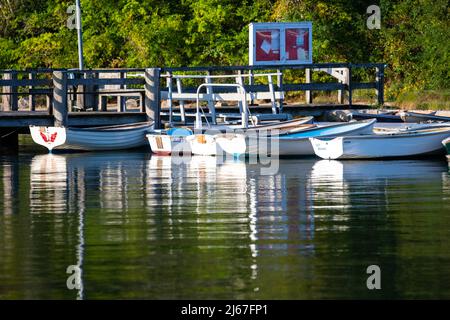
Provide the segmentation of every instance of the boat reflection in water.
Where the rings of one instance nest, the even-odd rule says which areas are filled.
[[[445,269],[437,263],[422,263],[422,255],[449,257],[445,247],[430,245],[446,238],[446,216],[438,213],[449,209],[450,186],[446,163],[432,160],[370,161],[335,161],[311,159],[281,159],[277,173],[262,176],[261,165],[239,160],[220,161],[213,157],[193,156],[178,163],[173,157],[153,156],[143,152],[112,152],[29,156],[4,160],[0,165],[0,190],[3,201],[0,205],[0,260],[2,264],[0,284],[12,289],[6,293],[0,292],[0,298],[9,297],[104,299],[112,298],[185,299],[289,299],[304,298],[369,297],[365,286],[361,286],[360,265],[377,261],[385,267],[405,271],[413,260],[420,271],[436,288],[446,277]],[[80,268],[80,288],[74,291],[66,289],[67,269],[71,264]],[[404,291],[423,292],[421,284],[407,277],[395,284]],[[386,272],[383,280],[388,285],[395,273]],[[396,291],[386,285],[384,289],[394,295]],[[442,270],[438,277],[434,277],[435,270]],[[353,288],[344,293],[341,288]]]

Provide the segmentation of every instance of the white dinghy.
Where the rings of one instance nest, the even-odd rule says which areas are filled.
[[[155,130],[150,133],[146,135],[152,152],[159,155],[170,155],[175,154],[179,155],[184,154],[191,154],[191,148],[189,142],[185,139],[189,136],[193,134],[192,130],[185,128],[172,128],[167,130]]]
[[[432,128],[428,130],[421,130],[390,134],[361,136],[348,136],[325,138],[312,138],[310,139],[316,155],[324,159],[360,159],[383,158],[408,157],[444,153],[444,149],[441,141],[450,135],[450,127],[442,127],[440,128]]]
[[[50,151],[63,149],[68,150],[101,151],[106,150],[115,150],[128,149],[140,147],[146,145],[145,134],[149,132],[151,123],[146,122],[132,124],[102,127],[83,128],[57,127],[30,126],[30,132],[34,142],[45,147]]]
[[[223,134],[218,134],[214,135],[202,134],[193,135],[186,138],[187,141],[189,142],[192,153],[196,155],[215,156],[231,155],[234,157],[238,157],[241,155],[246,153],[246,136],[242,134],[228,133]]]
[[[314,137],[322,137],[350,135],[368,135],[373,134],[373,127],[376,123],[376,119],[371,119],[371,120],[347,122],[334,124],[312,128],[300,130],[296,132],[272,136],[264,136],[260,135],[256,138],[250,137],[248,141],[247,153],[252,154],[267,154],[279,156],[310,156],[315,154],[309,138]]]

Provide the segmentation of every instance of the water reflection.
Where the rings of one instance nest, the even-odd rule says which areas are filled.
[[[153,156],[138,152],[47,155],[1,160],[0,248],[0,297],[22,297],[73,298],[75,292],[65,289],[67,265],[78,265],[81,269],[81,287],[77,292],[77,298],[273,298],[292,298],[341,297],[338,289],[351,284],[358,288],[359,278],[352,275],[362,262],[376,259],[395,270],[401,262],[386,259],[394,252],[406,259],[412,254],[408,242],[422,243],[422,250],[427,250],[427,241],[436,233],[428,234],[427,223],[435,229],[445,225],[445,216],[428,214],[449,209],[450,186],[446,164],[434,161],[335,161],[308,159],[281,159],[279,172],[273,175],[261,175],[260,166],[242,161],[219,162],[217,158],[195,156],[184,162],[176,162],[170,157]],[[348,295],[358,296],[365,293],[357,290]],[[435,254],[447,255],[435,247]],[[439,237],[448,239],[442,229]]]

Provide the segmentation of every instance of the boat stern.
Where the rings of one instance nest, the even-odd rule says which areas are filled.
[[[309,138],[314,150],[315,154],[321,158],[326,159],[337,159],[343,155],[343,137],[338,137],[333,139],[329,139]]]
[[[34,126],[29,126],[31,136],[34,142],[47,148],[51,152],[55,148],[62,145],[66,142],[66,128],[62,127],[56,127]]]

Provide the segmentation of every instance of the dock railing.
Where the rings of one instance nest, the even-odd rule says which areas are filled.
[[[234,83],[241,84],[247,93],[250,104],[257,100],[270,100],[272,113],[279,113],[283,111],[283,102],[288,92],[299,91],[305,92],[305,102],[309,104],[313,103],[312,91],[338,91],[338,103],[352,107],[354,90],[375,89],[378,105],[384,105],[384,63],[366,63],[362,64],[340,63],[318,63],[314,64],[275,66],[242,66],[124,69],[100,69],[86,70],[64,69],[37,69],[20,71],[14,70],[0,70],[1,112],[17,112],[22,111],[35,112],[42,111],[54,116],[56,125],[67,125],[69,112],[87,111],[100,112],[143,112],[149,118],[155,121],[156,126],[160,127],[161,100],[165,100],[171,112],[177,100],[180,111],[178,115],[183,123],[190,114],[185,110],[186,102],[196,100],[195,93],[200,83]],[[206,87],[206,92],[201,98],[206,101],[210,113],[216,114],[216,103],[227,99],[235,100],[236,88]],[[353,75],[356,69],[363,69],[374,75],[373,80],[365,82],[356,81]],[[332,76],[335,82],[313,82],[312,74],[316,72],[323,72]],[[285,73],[302,69],[305,73],[289,83]],[[127,98],[131,98],[137,102],[134,108],[127,108]],[[117,108],[111,108],[109,101],[117,99]],[[162,85],[162,79],[166,79],[166,84]]]

